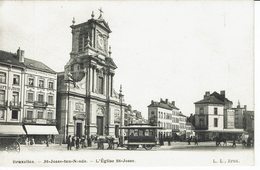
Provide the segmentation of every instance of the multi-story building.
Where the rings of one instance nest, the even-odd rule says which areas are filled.
[[[236,108],[233,108],[233,109],[235,113],[235,120],[234,124],[235,128],[237,128],[242,129],[243,127],[243,122],[244,114],[246,110],[246,105],[243,107],[240,106],[240,102],[238,102],[238,104]]]
[[[172,101],[172,107],[173,105],[172,112],[172,131],[173,137],[177,137],[177,134],[178,136],[180,131],[179,116],[180,112],[179,107],[178,109],[175,105],[175,101]]]
[[[186,138],[186,127],[187,117],[181,113],[179,113],[179,136],[182,136],[183,139]]]
[[[65,71],[58,74],[58,98],[57,106],[58,128],[65,138],[69,135],[74,135],[78,136],[87,135],[113,135],[117,136],[119,132],[119,126],[124,123],[124,112],[126,105],[123,100],[122,89],[120,89],[120,93],[117,93],[114,89],[114,82],[115,70],[117,67],[111,56],[111,50],[108,46],[109,35],[111,31],[107,23],[103,18],[102,14],[96,19],[92,12],[91,18],[86,22],[75,25],[75,20],[71,26],[72,32],[72,50],[70,54],[70,59],[64,69]]]
[[[0,78],[1,83],[0,98],[1,102],[0,121],[1,124],[9,124],[13,127],[16,125],[22,126],[23,125],[27,135],[34,138],[36,142],[45,141],[47,135],[57,135],[58,133],[56,127],[56,85],[57,77],[56,72],[41,62],[24,57],[24,51],[19,48],[16,54],[0,51],[0,59],[1,63]]]
[[[215,137],[232,137],[232,135],[237,136],[243,132],[243,130],[241,129],[230,129],[233,120],[231,120],[231,123],[225,122],[224,120],[228,121],[228,120],[232,118],[232,112],[230,112],[230,110],[232,106],[232,102],[228,100],[225,96],[225,91],[221,91],[221,93],[220,94],[216,92],[210,94],[210,92],[206,92],[203,99],[197,102],[195,102],[195,125],[196,133],[201,140],[207,140],[212,139]],[[226,127],[229,127],[229,129],[224,128],[226,123]],[[224,114],[226,117],[228,114],[228,117],[224,118]]]
[[[225,113],[224,114],[224,128],[227,129],[234,129],[235,127],[235,111],[232,109],[227,109]]]
[[[19,57],[15,54],[3,51],[0,51],[0,135],[8,135],[21,134],[19,135],[25,134],[22,126],[23,116],[23,96],[24,94],[23,85],[25,68],[23,63],[24,59]]]
[[[245,111],[244,116],[244,130],[249,133],[250,137],[254,138],[254,111]]]
[[[34,137],[36,143],[40,143],[46,140],[46,135],[58,135],[58,132],[56,128],[56,98],[57,90],[56,92],[57,82],[57,73],[47,66],[41,62],[34,60],[25,58],[24,63],[26,69],[24,77],[24,91],[23,102],[24,100],[23,111],[24,114],[23,119],[23,123],[26,130],[28,136]]]
[[[148,107],[148,119],[150,123],[158,126],[164,128],[162,129],[157,131],[157,136],[159,133],[163,135],[163,137],[172,136],[173,128],[173,109],[176,113],[178,109],[179,110],[175,105],[175,102],[170,103],[167,98],[165,101],[161,99],[160,102],[156,102],[152,100],[150,105]]]

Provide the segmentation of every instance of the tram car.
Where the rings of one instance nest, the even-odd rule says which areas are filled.
[[[156,138],[157,131],[158,129],[162,129],[162,127],[152,126],[148,124],[131,124],[131,125],[119,128],[125,130],[126,139],[124,142],[124,146],[129,150],[135,150],[138,148],[145,148],[146,150],[150,150],[157,145],[157,136]]]

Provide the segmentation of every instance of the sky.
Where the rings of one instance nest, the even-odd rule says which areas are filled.
[[[64,70],[64,66],[69,61],[72,39],[71,30],[72,20],[74,16],[77,24],[84,22],[91,18],[91,12],[94,11],[96,19],[99,15],[100,6],[104,12],[103,17],[108,23],[112,31],[109,40],[109,44],[112,48],[112,57],[118,67],[116,70],[114,86],[118,92],[121,83],[126,102],[139,111],[147,118],[148,106],[152,100],[157,101],[161,98],[175,101],[176,106],[187,116],[195,110],[194,102],[202,99],[206,90],[211,92],[225,90],[227,98],[237,105],[238,100],[250,110],[254,110],[254,74],[253,31],[253,2],[244,0],[230,1],[187,1],[144,1],[140,2],[134,1],[111,1],[107,2],[101,1],[60,1],[52,2],[14,1],[0,1],[0,50],[9,51],[15,53],[19,47],[25,51],[25,57],[41,61],[57,72]]]

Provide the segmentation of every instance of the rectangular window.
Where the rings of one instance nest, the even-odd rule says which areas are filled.
[[[18,120],[18,110],[12,110],[12,119],[14,120]]]
[[[54,83],[53,82],[49,82],[48,85],[49,90],[50,89],[54,89]]]
[[[218,127],[218,118],[214,118],[214,127]]]
[[[104,92],[104,81],[103,77],[98,77],[98,92],[101,94],[105,93]]]
[[[48,104],[53,105],[54,103],[54,97],[52,96],[48,96]]]
[[[27,111],[27,119],[29,119],[29,120],[33,119],[33,111]]]
[[[1,90],[0,91],[0,105],[5,105],[5,91]]]
[[[38,111],[37,119],[38,118],[39,119],[43,119],[43,112],[42,111]]]
[[[218,113],[218,108],[214,108],[214,115],[217,115]]]
[[[5,114],[4,110],[0,110],[0,120],[3,120],[4,118],[4,112]]]
[[[0,83],[6,83],[6,73],[2,72],[0,72]]]
[[[27,95],[27,101],[29,102],[33,102],[34,100],[34,93],[32,92],[28,92]]]
[[[54,114],[52,112],[48,112],[48,118],[49,120],[53,119],[52,115]]]
[[[19,93],[17,92],[13,92],[13,98],[12,99],[13,105],[17,106],[19,103]]]
[[[44,102],[44,95],[42,94],[38,94],[38,102]]]
[[[39,86],[40,88],[44,88],[44,80],[39,80]]]
[[[199,114],[204,114],[204,109],[205,108],[201,107],[199,109]]]
[[[13,75],[13,85],[19,85],[20,81],[20,76],[18,75]]]
[[[34,86],[34,78],[29,78],[28,81],[28,85],[30,86]]]

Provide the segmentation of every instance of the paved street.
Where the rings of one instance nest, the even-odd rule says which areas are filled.
[[[226,146],[222,146],[216,147],[215,142],[201,142],[200,141],[198,145],[193,144],[195,143],[193,141],[189,146],[187,142],[171,142],[171,144],[169,147],[167,142],[162,146],[158,146],[153,148],[152,151],[160,151],[165,150],[163,151],[172,150],[195,151],[201,150],[199,151],[207,150],[211,151],[218,150],[248,150],[253,148],[248,148],[244,147],[240,144],[237,144],[237,147],[232,147],[232,143],[230,141]],[[34,151],[46,152],[47,151],[67,151],[67,145],[65,144],[60,145],[56,144],[52,144],[48,147],[45,145],[37,145],[29,146],[21,145],[21,152]],[[84,149],[81,148],[77,150],[73,147],[71,151],[69,152],[76,152],[95,151],[112,151],[106,149],[109,146],[106,144],[104,144],[105,149],[104,150],[98,150],[96,145],[95,143],[92,147],[82,148]],[[117,147],[119,148],[115,148],[115,150],[120,151],[127,151],[127,149],[125,148]],[[147,151],[143,148],[139,148],[136,150],[141,151]]]

